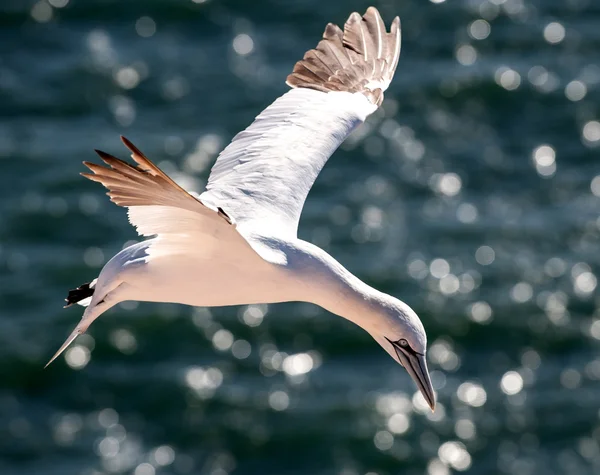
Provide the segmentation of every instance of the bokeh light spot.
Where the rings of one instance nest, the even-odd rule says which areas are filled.
[[[284,391],[278,390],[280,391],[275,391],[270,394],[268,400],[270,407],[276,411],[282,411],[286,410],[289,406],[290,402],[289,395]]]
[[[587,86],[581,81],[577,80],[573,80],[566,85],[565,90],[565,95],[569,100],[574,102],[582,100],[586,96],[587,92]]]
[[[477,19],[470,24],[468,28],[468,32],[471,38],[478,40],[482,40],[488,37],[491,31],[490,24],[486,20],[482,19]]]
[[[548,43],[553,44],[557,44],[563,41],[565,37],[566,32],[564,26],[557,22],[551,22],[544,28],[543,33],[544,38]]]
[[[472,461],[470,455],[466,449],[465,445],[460,442],[450,441],[442,444],[438,450],[438,456],[442,462],[458,471],[464,471],[470,468]]]
[[[380,431],[375,434],[374,439],[374,444],[377,449],[381,451],[386,451],[392,448],[394,441],[394,437],[390,432],[386,431]]]
[[[600,141],[600,121],[590,121],[585,124],[582,130],[582,136],[585,144],[592,146],[596,146]]]
[[[251,36],[247,34],[243,33],[236,36],[233,41],[233,48],[235,52],[239,55],[244,56],[250,54],[254,49],[254,42]]]
[[[495,259],[495,252],[492,247],[485,245],[478,248],[475,253],[475,258],[478,263],[485,266],[489,265],[493,263]]]
[[[90,351],[87,347],[80,345],[74,345],[68,349],[65,353],[65,359],[68,365],[72,368],[78,370],[82,369],[89,363],[90,359]]]
[[[139,36],[146,38],[153,36],[156,32],[156,23],[151,17],[145,16],[141,17],[136,21],[135,26],[136,31]]]
[[[508,395],[513,395],[518,394],[522,390],[523,386],[523,379],[520,374],[515,371],[507,371],[502,377],[500,386],[503,392]]]

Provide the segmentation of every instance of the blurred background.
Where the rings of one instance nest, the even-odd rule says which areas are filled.
[[[196,474],[443,475],[461,472],[472,474],[600,474],[600,243],[600,64],[600,5],[590,0],[371,0],[318,1],[314,0],[1,0],[0,11],[0,469],[2,475]],[[323,247],[364,281],[409,303],[422,318],[429,335],[428,361],[439,400],[435,413],[429,412],[409,377],[363,330],[308,303],[213,309],[125,302],[101,317],[52,367],[42,368],[81,317],[82,308],[61,309],[68,290],[94,278],[109,257],[137,238],[122,209],[110,203],[102,187],[80,177],[82,160],[96,160],[93,147],[126,157],[118,135],[125,134],[166,171],[190,189],[201,191],[217,153],[268,104],[287,90],[285,77],[306,50],[315,46],[327,22],[342,24],[353,10],[363,13],[372,2],[389,24],[395,15],[402,17],[403,43],[399,67],[382,108],[343,145],[320,175],[308,199],[299,236]]]

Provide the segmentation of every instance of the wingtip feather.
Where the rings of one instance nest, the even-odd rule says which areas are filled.
[[[345,23],[343,31],[338,27],[330,23],[326,26],[322,39],[315,49],[309,50],[295,66],[293,71],[286,79],[286,83],[291,87],[309,88],[325,92],[345,91],[364,94],[369,101],[379,106],[383,98],[383,93],[388,87],[396,68],[399,54],[400,21],[397,16],[393,21],[389,33],[377,8],[370,6],[362,16],[357,12],[351,13]],[[307,69],[313,74],[306,74]],[[380,88],[380,93],[375,92]]]
[[[92,181],[97,182],[103,184],[103,182],[101,178],[95,174],[91,173],[89,173],[81,172],[80,175]]]
[[[121,135],[121,140],[132,153],[133,160],[137,163],[137,167],[101,150],[94,150],[107,166],[87,162],[83,164],[94,173],[80,173],[83,177],[103,185],[109,190],[108,195],[112,201],[121,206],[134,206],[155,205],[172,206],[191,209],[195,211],[200,201],[195,198],[178,185],[167,175],[142,154],[142,152],[125,137]]]
[[[115,159],[118,160],[117,158],[101,150],[97,149],[95,149],[96,154],[106,163],[109,164],[110,161]]]
[[[128,139],[124,136],[121,135],[120,138],[123,143],[134,155],[138,155],[143,158],[147,160],[144,154]]]

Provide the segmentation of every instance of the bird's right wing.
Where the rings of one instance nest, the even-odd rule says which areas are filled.
[[[330,156],[345,139],[349,133],[380,105],[396,68],[400,52],[400,29],[398,17],[394,20],[388,34],[379,12],[371,6],[363,16],[353,12],[342,29],[329,23],[316,49],[309,50],[295,66],[286,83],[295,89],[286,93],[265,109],[247,129],[239,133],[221,153],[211,171],[206,190],[199,198],[205,203],[221,207],[235,222],[240,233],[248,239],[255,234],[290,239],[296,238],[297,228],[304,202],[318,174]]]

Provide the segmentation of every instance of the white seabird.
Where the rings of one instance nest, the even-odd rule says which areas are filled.
[[[435,408],[435,398],[426,363],[426,335],[420,319],[408,305],[365,284],[319,247],[297,238],[297,227],[305,199],[318,174],[330,156],[351,132],[378,108],[391,81],[399,59],[401,38],[399,17],[395,18],[388,33],[377,9],[369,7],[364,16],[352,12],[342,29],[329,23],[316,49],[308,51],[286,80],[292,88],[263,111],[247,129],[237,134],[215,161],[205,191],[199,196],[185,191],[148,159],[131,142],[121,137],[138,166],[133,166],[101,151],[96,151],[108,167],[83,162],[93,173],[81,175],[106,186],[111,201],[128,209],[128,218],[141,236],[155,236],[122,250],[107,263],[94,281],[69,292],[67,306],[76,303],[87,306],[80,322],[48,364],[56,358],[105,311],[121,301],[171,302],[205,307],[296,301],[311,302],[362,327],[398,362],[407,370],[431,408]]]

